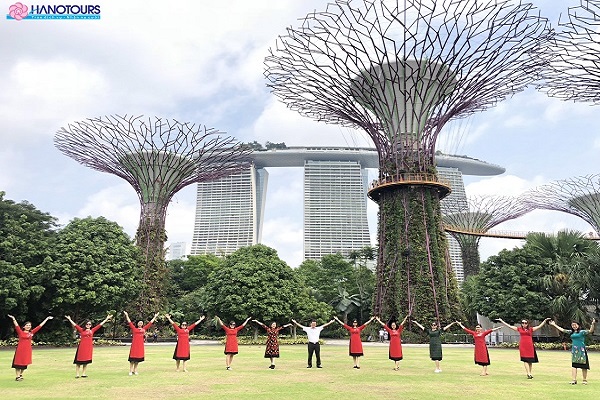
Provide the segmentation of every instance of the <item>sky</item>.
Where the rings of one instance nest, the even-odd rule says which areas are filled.
[[[289,146],[339,145],[371,147],[371,140],[362,131],[315,122],[288,109],[266,88],[263,60],[277,39],[309,12],[325,10],[326,0],[179,0],[174,7],[163,0],[101,1],[89,2],[101,6],[100,20],[0,20],[0,191],[6,192],[5,199],[32,202],[37,208],[58,218],[62,226],[76,217],[103,216],[120,224],[133,237],[139,218],[139,201],[133,189],[118,177],[87,168],[59,152],[52,143],[57,130],[73,121],[113,114],[153,115],[204,124],[226,133],[241,141],[284,142]],[[462,154],[506,167],[506,173],[493,177],[465,177],[467,195],[517,195],[544,183],[598,172],[600,141],[598,110],[593,105],[560,101],[530,88],[497,105],[462,122],[437,149],[452,154]],[[262,242],[278,251],[279,256],[294,268],[302,262],[302,168],[270,168]],[[166,226],[169,242],[186,242],[189,253],[193,234],[196,185],[181,190],[169,205]],[[589,232],[593,229],[581,219],[561,212],[536,211],[498,226],[501,230],[555,232],[566,228]],[[560,14],[579,4],[579,0],[530,0],[555,26]],[[482,259],[522,244],[519,240],[482,238],[480,247]],[[376,205],[369,200],[368,211],[372,238],[376,230]],[[14,1],[0,0],[0,13],[6,14]],[[68,4],[54,1],[40,3],[24,1],[24,5],[41,4]]]

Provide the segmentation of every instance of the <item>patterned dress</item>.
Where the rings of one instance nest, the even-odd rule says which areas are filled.
[[[573,332],[572,330],[568,330],[564,333],[569,333],[572,341],[571,358],[572,356],[572,367],[577,368],[589,370],[590,368],[589,364],[589,360],[585,346],[585,336],[589,334],[589,331],[585,330],[580,330],[577,332]]]
[[[29,331],[24,331],[17,325],[15,325],[15,329],[19,339],[12,363],[12,368],[21,369],[27,369],[27,366],[32,363],[32,339],[33,335],[39,331],[42,326],[38,326],[34,328]]]
[[[442,350],[441,335],[442,331],[439,329],[436,330],[426,329],[426,331],[430,338],[429,347],[430,356],[431,360],[438,361],[442,361]]]
[[[273,328],[269,327],[265,327],[267,334],[267,338],[265,351],[264,358],[279,358],[279,351],[278,334],[284,327],[279,327]]]

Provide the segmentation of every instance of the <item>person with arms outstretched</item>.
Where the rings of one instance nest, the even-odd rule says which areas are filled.
[[[588,354],[585,345],[585,337],[594,333],[596,321],[594,317],[589,330],[585,330],[581,329],[581,325],[576,321],[572,321],[570,330],[559,327],[554,321],[550,321],[549,324],[565,334],[569,334],[572,342],[571,350],[572,368],[572,379],[571,384],[573,385],[577,384],[577,370],[581,368],[582,372],[583,384],[587,386],[587,373],[590,368]]]
[[[398,325],[396,321],[390,321],[389,326],[382,322],[380,318],[378,317],[375,318],[387,332],[389,336],[389,359],[395,362],[393,370],[398,371],[400,367],[398,362],[403,359],[403,354],[402,350],[401,337],[404,326],[406,322],[410,315],[406,315],[402,322]]]
[[[308,339],[308,361],[307,368],[312,368],[312,364],[313,354],[316,356],[317,368],[322,368],[322,365],[320,355],[320,335],[322,330],[333,323],[335,320],[333,319],[326,323],[318,327],[315,319],[311,320],[310,326],[304,326],[298,323],[296,320],[292,319],[292,323],[299,327],[306,332]]]
[[[519,327],[510,325],[500,318],[496,320],[509,328],[519,333],[520,337],[519,346],[520,358],[524,365],[526,371],[527,379],[533,379],[532,370],[532,363],[538,363],[538,357],[533,342],[533,333],[541,328],[552,319],[548,318],[544,319],[539,325],[532,327],[527,319],[523,319]]]
[[[138,375],[138,364],[144,361],[145,357],[145,351],[144,344],[147,330],[153,325],[159,315],[158,311],[151,320],[145,325],[143,321],[138,321],[136,326],[133,324],[127,312],[123,311],[124,315],[132,334],[132,339],[128,361],[130,362],[130,368],[129,375]]]
[[[353,368],[360,369],[360,357],[364,355],[361,337],[361,332],[368,324],[372,322],[375,317],[371,317],[367,322],[362,325],[358,326],[358,321],[354,319],[351,326],[347,325],[336,316],[333,318],[339,323],[350,333],[349,348],[349,355],[352,356],[354,365]]]
[[[435,368],[434,372],[438,373],[442,372],[440,364],[442,359],[442,347],[441,334],[446,331],[457,322],[453,322],[441,329],[437,322],[435,321],[431,323],[431,329],[426,328],[418,322],[413,320],[413,321],[419,328],[427,333],[430,339],[429,344],[429,351],[431,360],[435,362]]]
[[[243,329],[251,318],[252,317],[248,317],[240,326],[236,326],[236,321],[230,321],[229,326],[225,326],[225,325],[219,317],[216,317],[218,322],[226,334],[226,341],[224,353],[226,356],[226,370],[232,370],[231,365],[234,357],[239,351],[237,336],[238,332]]]
[[[15,380],[19,381],[23,380],[23,373],[32,362],[32,337],[50,320],[54,318],[51,316],[46,317],[39,325],[32,329],[32,324],[29,320],[25,322],[22,328],[19,325],[15,317],[9,314],[8,317],[12,320],[19,340],[15,352],[13,359],[12,366],[15,370],[16,376]]]
[[[464,331],[473,336],[474,342],[474,363],[478,365],[482,366],[482,371],[479,376],[485,376],[489,375],[488,371],[488,367],[491,363],[490,361],[488,349],[485,341],[485,337],[494,331],[501,329],[501,325],[492,329],[486,330],[484,331],[481,325],[477,324],[474,331],[467,328],[459,321],[455,321]]]
[[[69,315],[64,316],[79,333],[80,338],[73,363],[76,365],[76,378],[82,377],[83,378],[87,378],[87,373],[86,373],[88,364],[92,363],[93,351],[93,334],[97,331],[107,322],[113,317],[109,314],[103,321],[92,328],[92,322],[88,320],[85,324],[85,328],[83,328],[74,322]],[[81,369],[81,375],[79,374]]]
[[[278,338],[279,332],[283,329],[288,327],[292,325],[291,323],[281,326],[277,326],[277,323],[274,321],[268,326],[261,322],[255,319],[251,320],[256,323],[265,329],[267,333],[267,338],[265,350],[264,358],[269,358],[271,363],[269,367],[271,369],[275,369],[274,358],[279,358],[279,345]]]
[[[174,351],[173,358],[176,362],[176,371],[180,372],[180,363],[182,368],[183,372],[187,372],[186,363],[190,358],[190,347],[189,336],[190,332],[206,317],[202,316],[197,321],[188,326],[187,322],[182,322],[178,326],[171,318],[170,314],[166,314],[165,316],[175,330],[177,335],[177,343]]]

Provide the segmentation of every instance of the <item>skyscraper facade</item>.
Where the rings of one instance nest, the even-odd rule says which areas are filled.
[[[211,182],[198,183],[197,191],[196,214],[191,250],[191,255],[206,254],[228,255],[242,247],[260,243],[262,230],[268,173],[265,169],[254,166],[239,173]]]
[[[461,210],[468,210],[467,200],[462,173],[457,167],[445,167],[437,165],[438,178],[450,183],[451,192],[447,197],[442,200],[440,205],[442,214],[449,212],[458,208]],[[451,263],[458,282],[461,283],[464,281],[463,264],[460,245],[452,235],[446,233],[449,246],[448,247]]]
[[[366,203],[367,175],[366,171],[361,165],[359,161],[316,161],[306,160],[304,167],[304,259],[320,260],[324,255],[339,253],[346,257],[353,251],[371,245],[367,219]]]

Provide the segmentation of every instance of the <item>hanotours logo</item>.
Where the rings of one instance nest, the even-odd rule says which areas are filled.
[[[55,5],[32,5],[28,6],[20,2],[17,2],[9,7],[9,11],[6,18],[19,21],[24,20],[57,19],[100,19],[100,5],[65,5],[61,4]]]

